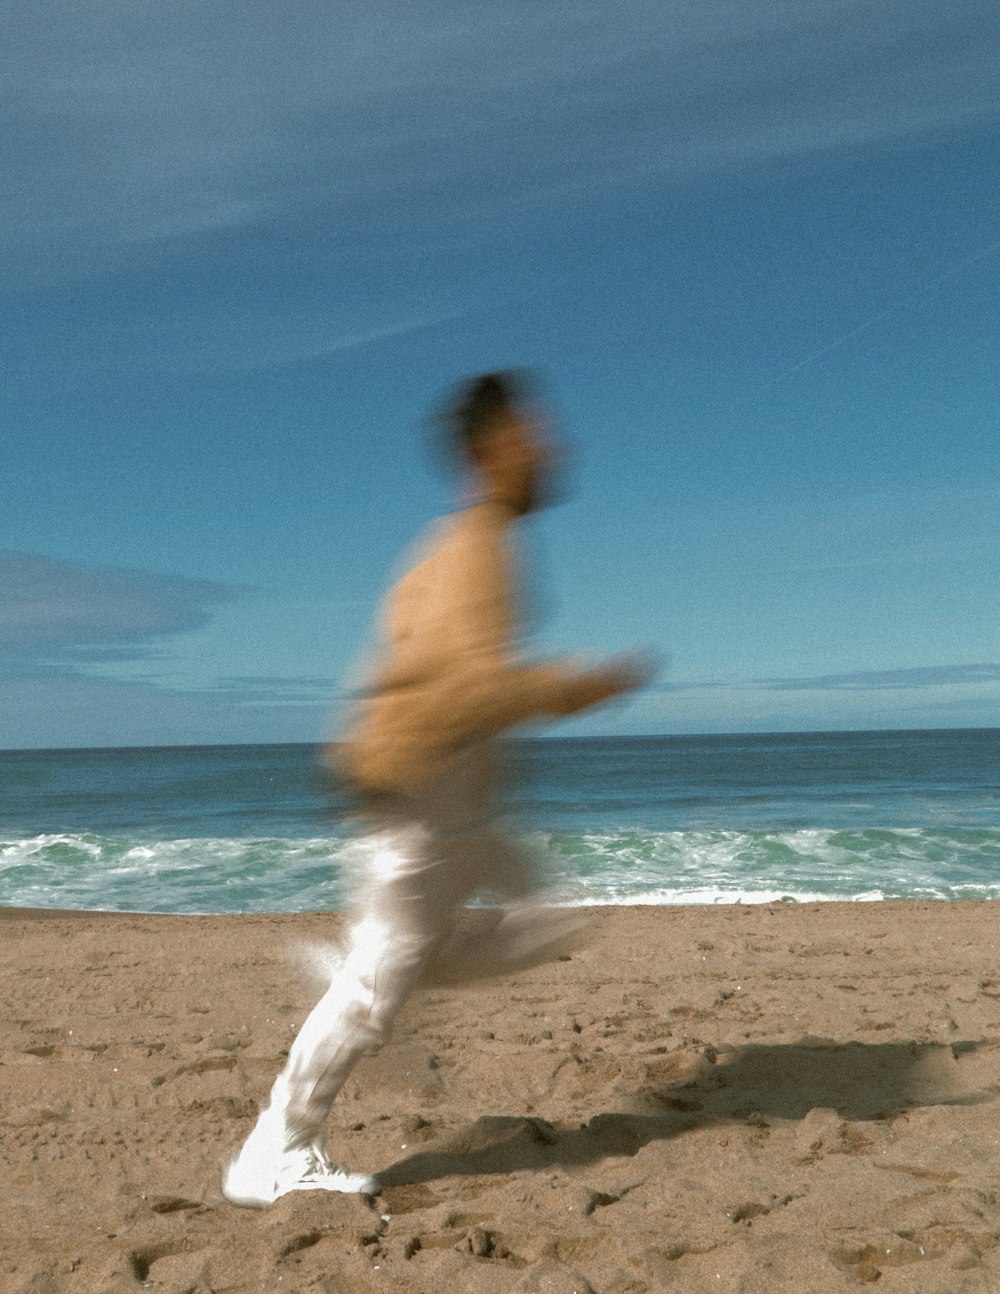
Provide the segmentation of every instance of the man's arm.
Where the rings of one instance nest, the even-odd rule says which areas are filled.
[[[535,718],[567,716],[605,702],[645,684],[655,672],[652,663],[636,654],[618,657],[591,669],[579,670],[567,660],[523,664],[516,655],[513,581],[507,545],[501,531],[493,531],[457,547],[442,572],[452,609],[448,618],[455,666],[445,690],[452,718],[473,730],[497,732]]]

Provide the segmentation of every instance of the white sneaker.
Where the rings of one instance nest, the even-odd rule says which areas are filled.
[[[345,1173],[329,1158],[324,1137],[319,1137],[310,1143],[289,1148],[285,1142],[283,1125],[264,1113],[237,1157],[233,1159],[223,1174],[222,1193],[232,1203],[246,1207],[265,1207],[281,1196],[294,1191],[316,1189],[344,1193],[379,1194],[378,1180],[370,1175]]]

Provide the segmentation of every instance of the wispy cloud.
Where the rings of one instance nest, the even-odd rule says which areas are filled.
[[[472,14],[443,0],[351,7],[310,0],[293,8],[212,0],[166,6],[117,0],[82,8],[65,0],[40,0],[20,22],[7,23],[0,162],[5,174],[6,243],[34,256],[34,272],[100,263],[107,247],[246,229],[333,212],[376,212],[376,225],[440,223],[443,202],[467,211],[652,173],[682,176],[890,140],[998,118],[993,51],[978,35],[996,15],[987,0],[957,0],[948,6],[914,6],[906,0],[781,0],[761,7],[728,0],[627,0],[613,11],[595,0],[567,5],[509,0]]]
[[[949,266],[944,272],[934,275],[916,290],[892,302],[882,310],[864,319],[848,330],[838,335],[787,368],[769,381],[768,385],[776,385],[870,330],[886,319],[908,308],[934,292],[960,274],[1000,251],[1000,241],[994,241]]]
[[[1000,662],[857,671],[784,678],[726,678],[668,681],[653,686],[649,691],[667,694],[712,691],[792,692],[797,691],[835,691],[839,692],[890,691],[912,691],[945,687],[978,687],[984,685],[1000,683]]]
[[[783,678],[753,678],[728,675],[703,680],[679,681],[652,689],[653,695],[636,707],[634,719],[608,726],[607,730],[713,732],[721,733],[928,727],[991,727],[1000,722],[1000,663],[989,663],[858,671]]]
[[[0,747],[148,743],[152,732],[160,742],[247,740],[249,712],[253,717],[252,731],[264,739],[318,739],[330,707],[338,698],[337,680],[325,676],[235,675],[213,680],[180,684],[170,681],[176,672],[172,641],[209,624],[216,610],[239,594],[238,588],[188,577],[73,563],[27,553],[0,550]]]
[[[0,749],[107,746],[178,745],[257,741],[319,741],[324,733],[324,711],[297,705],[240,705],[227,696],[217,697],[194,690],[175,689],[141,681],[77,676],[7,679],[0,670]]]
[[[205,690],[218,698],[226,698],[238,704],[271,707],[303,706],[312,708],[327,707],[342,696],[341,680],[331,676],[303,675],[236,675],[217,679]]]
[[[976,686],[986,683],[1000,683],[1000,663],[983,663],[866,671],[808,677],[767,680],[762,686],[773,691],[819,690],[824,691],[838,690],[861,691],[914,690],[947,686]]]
[[[41,676],[76,672],[89,665],[108,665],[150,657],[165,638],[199,628],[210,620],[213,607],[232,598],[234,590],[215,582],[147,572],[77,564],[28,553],[0,549],[0,653],[7,675]]]
[[[422,330],[461,316],[465,311],[457,309],[416,314],[363,328],[343,329],[329,316],[314,318],[291,311],[289,317],[272,321],[273,331],[262,333],[258,318],[245,312],[231,312],[206,318],[204,312],[172,318],[166,333],[162,324],[158,325],[160,335],[147,352],[149,360],[156,365],[188,372],[245,371],[257,368],[268,368],[332,355]]]

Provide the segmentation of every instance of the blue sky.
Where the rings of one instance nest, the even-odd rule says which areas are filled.
[[[1000,725],[1000,472],[997,448],[1000,257],[998,44],[992,0],[933,5],[845,0],[681,0],[463,5],[423,0],[375,5],[34,0],[11,8],[0,75],[2,414],[7,449],[0,526],[0,747],[316,740],[335,722],[339,693],[400,550],[453,490],[428,451],[422,418],[456,376],[512,363],[539,366],[575,456],[568,501],[530,524],[536,651],[610,652],[640,642],[663,650],[670,665],[655,689],[564,729],[581,732],[704,732]]]

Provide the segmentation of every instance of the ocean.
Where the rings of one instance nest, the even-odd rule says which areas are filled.
[[[552,901],[567,905],[714,903],[837,900],[1000,898],[1000,729],[851,733],[513,740],[511,798],[513,824],[542,858]],[[353,833],[317,766],[313,747],[301,745],[112,749],[0,752],[0,905],[177,913],[290,912],[336,908],[345,902]]]

